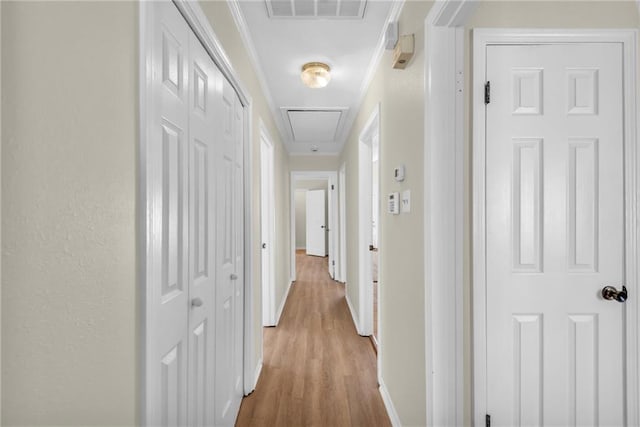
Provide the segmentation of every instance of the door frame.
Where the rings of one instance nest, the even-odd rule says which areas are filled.
[[[336,258],[336,228],[338,215],[337,208],[337,171],[290,171],[290,245],[291,251],[290,282],[296,281],[296,259],[295,206],[295,195],[296,185],[298,181],[311,180],[326,180],[328,183],[327,198],[328,204],[327,208],[328,212],[328,219],[327,217],[329,231],[328,236],[329,241],[328,248],[329,266],[333,261],[334,273],[334,277],[339,268]]]
[[[465,411],[464,386],[465,379],[464,364],[465,345],[464,340],[464,228],[465,184],[464,149],[466,133],[465,108],[465,26],[478,4],[478,0],[440,0],[435,2],[425,20],[425,73],[424,192],[425,337],[426,391],[426,418],[428,426],[463,426]]]
[[[158,337],[159,332],[152,325],[153,314],[152,309],[153,288],[147,279],[157,266],[151,264],[154,259],[151,255],[155,241],[150,218],[154,209],[148,189],[149,184],[147,164],[152,110],[151,99],[152,92],[150,75],[153,71],[152,52],[153,32],[153,17],[157,10],[159,2],[139,2],[139,76],[138,112],[139,116],[138,175],[138,213],[137,224],[138,246],[137,250],[138,266],[139,297],[137,323],[140,338],[138,366],[140,374],[138,379],[141,407],[141,425],[147,425],[147,413],[156,410],[149,399],[152,395],[147,389],[147,381],[149,365],[147,358],[147,350]],[[251,148],[252,134],[252,98],[233,67],[220,41],[215,34],[206,16],[197,2],[186,0],[163,0],[173,2],[216,65],[235,90],[243,107],[244,122],[243,137],[244,225],[244,296],[243,367],[243,387],[245,395],[253,391],[261,362],[253,357],[254,350],[253,291],[253,245],[254,239],[251,226],[254,217],[252,158]]]
[[[273,196],[275,190],[274,183],[274,148],[272,140],[262,120],[260,120],[260,127],[261,185],[261,244],[266,244],[268,251],[268,280],[265,284],[264,277],[264,266],[262,263],[263,258],[261,254],[262,311],[262,326],[276,326],[275,277],[275,255],[274,251],[275,233],[275,208]],[[268,230],[263,230],[265,210],[268,209]],[[269,201],[265,207],[262,202],[265,200],[264,193],[271,195],[265,198]],[[265,159],[269,164],[268,171],[263,170]],[[265,181],[265,173],[269,174]],[[262,185],[266,182],[266,190]],[[263,158],[266,154],[267,158]]]
[[[491,45],[561,44],[572,43],[620,43],[623,48],[624,122],[625,184],[625,247],[626,251],[625,266],[626,285],[633,296],[638,294],[638,251],[640,240],[638,224],[640,195],[640,178],[637,173],[640,160],[637,144],[638,139],[637,82],[637,30],[622,29],[592,30],[500,29],[475,29],[473,40],[473,93],[479,95],[473,97],[473,275],[473,299],[472,303],[473,317],[473,397],[475,426],[485,423],[487,374],[486,367],[486,231],[485,133],[486,129],[484,95],[486,62],[485,49]],[[638,297],[629,299],[625,305],[626,315],[627,350],[626,355],[626,413],[625,418],[627,425],[637,425],[639,420],[638,408]]]
[[[339,258],[338,267],[339,274],[337,280],[342,283],[346,282],[347,273],[346,250],[346,163],[343,162],[338,172],[339,210]]]
[[[359,292],[358,323],[356,327],[360,336],[371,336],[373,332],[373,285],[371,255],[369,250],[372,219],[372,147],[374,138],[378,138],[378,150],[380,151],[380,141],[381,137],[380,124],[380,104],[378,103],[369,117],[358,138],[358,268]],[[378,246],[382,247],[381,221],[378,223]],[[382,251],[378,251],[378,267],[382,266]],[[380,287],[382,274],[378,270],[378,286]],[[381,339],[378,335],[376,339],[380,348]],[[381,203],[383,198],[379,187],[378,189]],[[380,327],[380,313],[378,313],[378,322]],[[377,167],[380,171],[380,160]],[[378,309],[381,305],[378,300]],[[379,335],[381,331],[378,327]]]

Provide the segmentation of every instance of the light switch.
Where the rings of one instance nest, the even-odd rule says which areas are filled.
[[[402,192],[401,203],[401,212],[404,213],[409,213],[411,208],[411,202],[410,200],[411,194],[410,190],[406,190]]]

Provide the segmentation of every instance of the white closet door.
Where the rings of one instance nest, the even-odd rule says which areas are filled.
[[[187,60],[189,48],[189,28],[173,4],[166,2],[153,9],[153,61],[151,117],[147,151],[148,231],[147,251],[148,261],[147,280],[150,287],[148,291],[147,358],[146,362],[147,424],[155,426],[187,425],[188,317],[185,308],[189,306],[187,238],[188,180],[188,110],[189,65]]]
[[[234,196],[234,217],[236,221],[234,225],[235,243],[235,269],[237,277],[234,283],[235,312],[234,335],[235,350],[234,367],[234,398],[237,406],[236,413],[239,407],[243,394],[243,349],[244,327],[244,227],[243,222],[244,212],[243,141],[244,132],[243,107],[235,92],[235,123],[236,129],[234,145],[235,149],[234,163],[235,167]]]
[[[215,394],[216,426],[233,425],[242,397],[241,388],[239,394],[236,390],[236,365],[242,363],[241,347],[238,355],[237,337],[238,333],[242,336],[242,322],[238,320],[238,306],[242,304],[242,293],[237,295],[242,283],[242,268],[238,264],[238,253],[242,251],[238,246],[238,228],[242,226],[243,212],[238,212],[238,202],[242,197],[242,192],[238,190],[238,164],[237,157],[238,127],[236,115],[238,101],[235,92],[226,79],[221,79],[222,100],[218,123],[219,137],[216,157],[217,181],[217,264],[218,269],[216,288],[216,366],[215,371],[216,383]]]
[[[189,427],[214,425],[214,408],[211,399],[214,392],[215,379],[214,375],[215,275],[215,208],[216,204],[215,173],[215,144],[216,118],[215,114],[216,84],[221,77],[208,54],[194,34],[190,32],[189,91],[189,140],[190,160],[189,167],[190,189],[189,215],[190,225],[189,246],[190,272],[189,341]]]
[[[325,257],[326,255],[326,237],[325,194],[325,190],[309,190],[306,194],[306,247],[306,253],[310,255]]]

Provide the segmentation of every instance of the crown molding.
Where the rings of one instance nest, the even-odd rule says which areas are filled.
[[[344,129],[346,130],[344,137],[345,140],[341,142],[343,149],[350,134],[354,123],[362,107],[363,101],[375,74],[378,68],[385,50],[386,29],[389,23],[398,21],[406,0],[394,0],[379,36],[378,42],[362,83],[355,107],[351,113],[349,118],[345,121]]]
[[[271,111],[272,118],[280,134],[281,141],[285,147],[288,147],[287,142],[286,133],[281,121],[276,117],[279,110],[274,102],[261,67],[256,48],[253,42],[245,19],[239,4],[239,0],[227,0],[227,4],[234,19],[237,28],[239,32],[248,56],[253,67],[264,96]]]

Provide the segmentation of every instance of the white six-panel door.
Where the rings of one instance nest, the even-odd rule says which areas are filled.
[[[325,190],[309,190],[306,194],[306,214],[307,218],[306,225],[306,253],[310,255],[326,257],[326,226],[325,203]]]
[[[486,108],[486,234],[487,409],[492,425],[623,425],[625,349],[624,303],[602,299],[601,290],[607,284],[620,289],[624,282],[624,199],[622,51],[619,44],[565,44],[560,45],[488,46],[486,77],[491,86],[491,99]]]
[[[152,40],[149,110],[150,132],[146,149],[147,162],[148,270],[148,282],[146,366],[146,424],[150,426],[221,426],[234,424],[242,394],[243,340],[243,238],[243,200],[242,105],[231,87],[171,1],[155,3],[150,9],[150,36]]]

